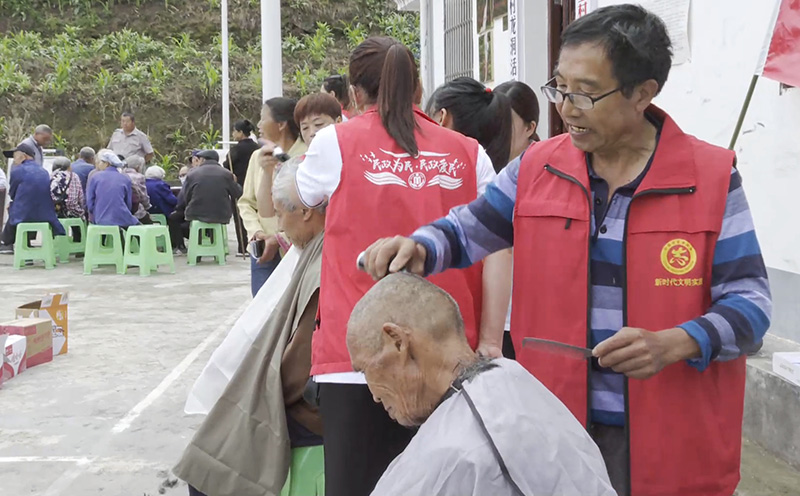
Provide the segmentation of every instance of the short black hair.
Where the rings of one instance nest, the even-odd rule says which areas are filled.
[[[239,120],[234,123],[233,128],[249,137],[255,131],[255,127],[248,119],[242,119],[244,120]]]
[[[563,48],[589,43],[599,43],[605,50],[606,54],[612,65],[613,73],[620,85],[623,95],[629,97],[636,86],[652,79],[658,83],[658,93],[662,90],[667,80],[672,64],[672,44],[665,24],[658,16],[637,5],[625,4],[601,8],[583,17],[569,25],[562,35],[561,43]]]
[[[135,122],[135,117],[133,113],[131,112],[125,111],[127,112],[123,112],[121,116],[122,118],[126,117],[130,118],[131,122]]]

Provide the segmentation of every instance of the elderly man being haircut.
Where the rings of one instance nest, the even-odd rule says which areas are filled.
[[[376,496],[443,495],[461,496],[476,495],[614,495],[600,451],[580,424],[564,405],[518,363],[510,360],[480,358],[471,350],[464,333],[464,324],[456,303],[445,291],[417,276],[401,273],[388,276],[373,287],[355,307],[348,323],[347,344],[355,370],[364,372],[372,395],[398,423],[409,427],[420,426],[419,431],[404,452],[389,466],[372,494]]]
[[[298,159],[283,164],[274,182],[273,195],[279,227],[301,253],[289,283],[282,297],[261,329],[236,373],[185,451],[173,473],[190,484],[190,496],[260,496],[266,494],[279,494],[290,470],[295,474],[289,481],[290,485],[302,484],[300,478],[316,477],[319,484],[324,469],[321,456],[315,456],[322,448],[322,425],[317,410],[304,400],[303,394],[311,366],[311,338],[318,306],[321,256],[325,218],[324,208],[306,209],[300,201],[295,186]]]

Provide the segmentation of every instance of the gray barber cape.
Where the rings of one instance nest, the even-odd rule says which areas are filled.
[[[515,361],[497,359],[492,361],[495,367],[480,374],[464,385],[505,463],[512,478],[525,496],[615,496],[600,451],[583,427],[562,403],[534,377]],[[377,484],[371,496],[519,496],[504,476],[487,438],[461,391],[453,394],[441,404],[421,427],[405,451],[394,460]]]

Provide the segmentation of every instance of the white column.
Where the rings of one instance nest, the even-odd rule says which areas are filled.
[[[440,0],[433,0],[431,5],[430,36],[429,41],[431,48],[432,60],[429,66],[432,73],[432,88],[429,90],[432,92],[445,82],[445,61],[444,38],[444,2]]]
[[[282,71],[282,45],[280,0],[261,0],[261,29],[262,51],[262,102],[272,97],[283,96]]]
[[[547,0],[516,0],[518,13],[518,37],[517,41],[518,51],[518,80],[526,83],[536,92],[540,105],[540,117],[538,131],[540,138],[545,139],[549,137],[549,104],[542,95],[539,88],[547,82],[549,71],[549,24]]]
[[[229,45],[228,22],[228,0],[222,0],[221,5],[221,26],[222,48],[222,131],[221,140],[223,143],[222,147],[226,152],[229,148],[228,141],[231,139],[230,134],[230,128],[229,75]]]

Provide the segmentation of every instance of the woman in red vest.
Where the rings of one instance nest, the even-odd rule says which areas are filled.
[[[344,123],[319,131],[297,175],[298,194],[309,208],[329,201],[322,264],[319,325],[312,344],[312,374],[319,385],[319,402],[325,428],[326,495],[367,496],[390,462],[404,449],[413,434],[393,421],[377,402],[390,391],[370,393],[363,375],[353,371],[345,340],[348,319],[355,304],[374,284],[370,277],[356,268],[357,255],[376,238],[410,231],[447,213],[451,207],[474,200],[495,175],[491,161],[482,147],[472,139],[437,125],[414,106],[420,87],[415,59],[407,47],[389,37],[372,37],[357,47],[351,57],[349,72],[355,103],[365,113]],[[482,268],[479,264],[468,269],[435,276],[430,280],[449,292],[458,303],[464,317],[467,337],[472,347],[491,355],[499,354],[503,328],[481,327],[482,287]]]

